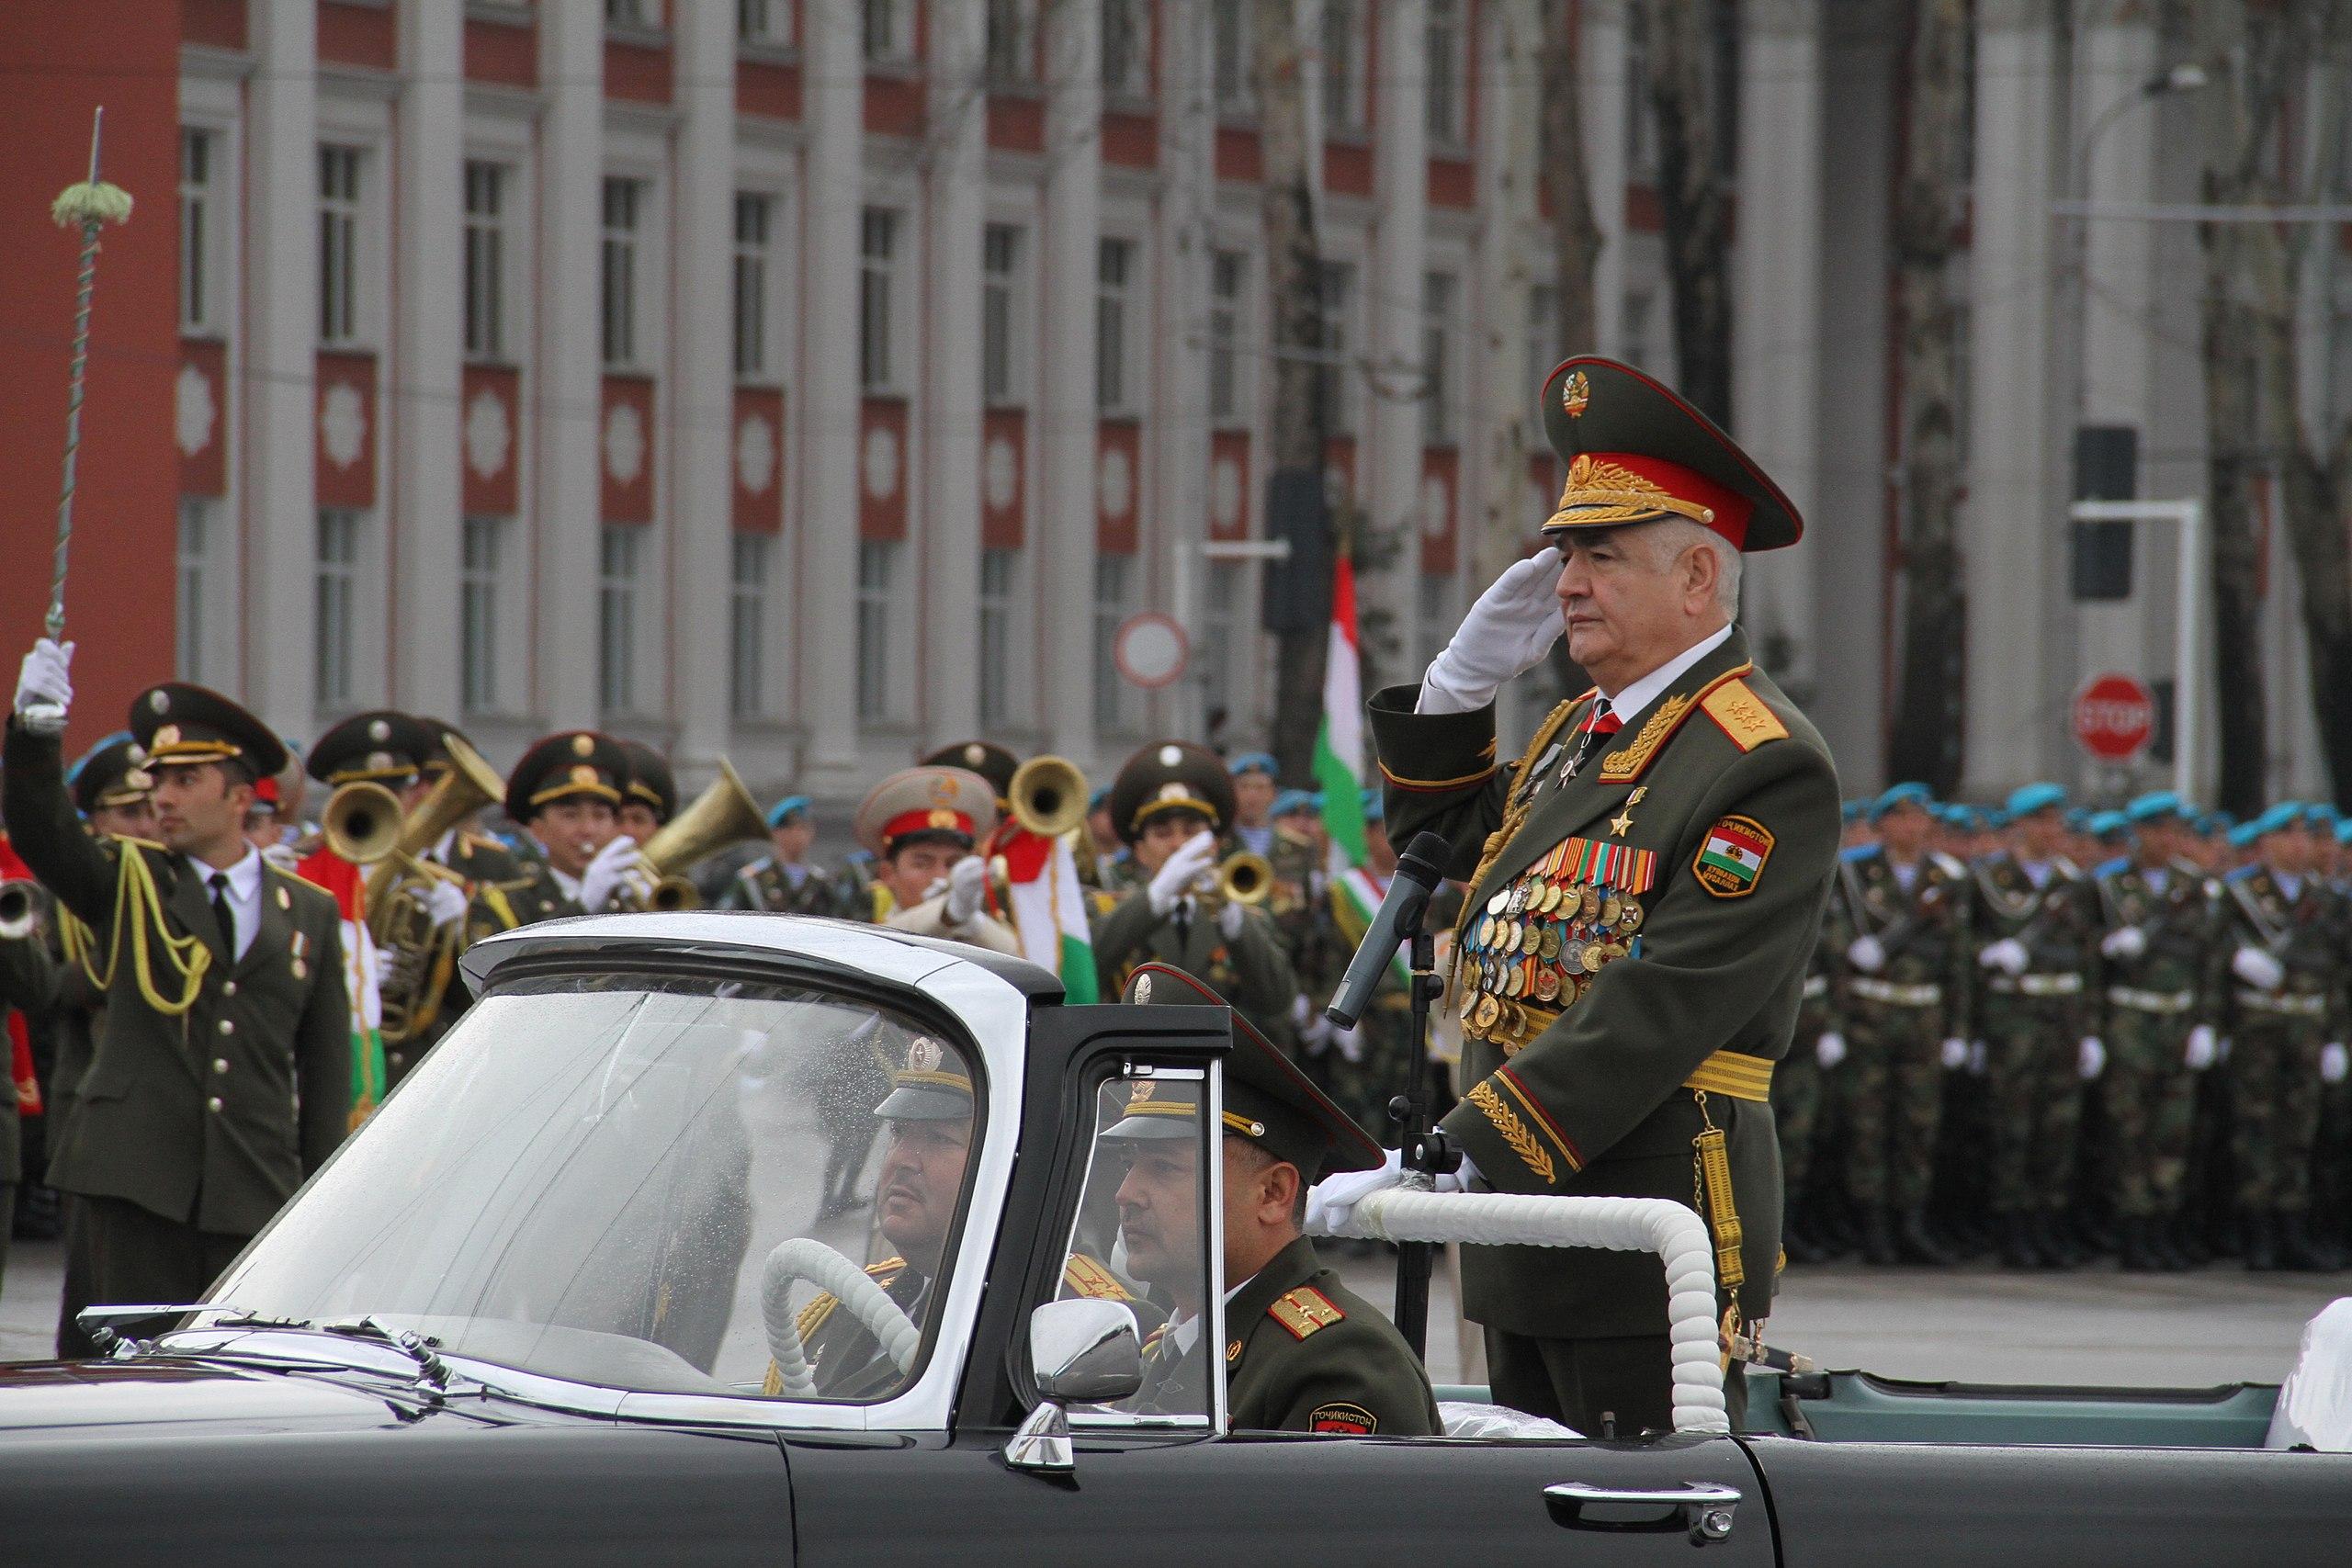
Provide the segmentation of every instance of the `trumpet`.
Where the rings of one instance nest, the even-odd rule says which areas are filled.
[[[29,878],[0,879],[0,941],[16,941],[30,937],[39,927],[41,906],[38,884]]]
[[[1049,755],[1031,759],[1017,769],[1010,783],[1008,795],[1012,818],[1022,829],[1041,838],[1057,838],[1080,827],[1086,817],[1087,786],[1083,773],[1066,759]]]
[[[733,844],[764,840],[768,831],[764,816],[731,765],[723,758],[718,761],[718,775],[695,800],[640,845],[641,864],[655,879],[650,894],[630,904],[630,908],[663,911],[696,908],[703,903],[699,891],[684,873],[703,859]]]
[[[1213,870],[1204,869],[1195,886],[1197,893],[1203,897],[1215,897],[1238,905],[1255,906],[1266,902],[1273,889],[1273,870],[1266,858],[1246,850],[1230,854]]]

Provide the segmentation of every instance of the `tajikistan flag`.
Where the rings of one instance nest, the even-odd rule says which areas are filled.
[[[381,1000],[377,979],[376,952],[365,920],[364,871],[323,847],[300,862],[296,873],[334,895],[340,913],[345,981],[349,1006],[353,1062],[349,1125],[355,1129],[373,1111],[387,1090],[387,1068],[380,1032]]]
[[[1010,887],[1009,918],[1028,959],[1057,974],[1065,986],[1065,1000],[1072,1005],[1095,1003],[1099,997],[1098,976],[1091,949],[1087,908],[1069,836],[1048,840],[1016,828],[1001,840],[997,852],[1004,858]]]
[[[1366,855],[1363,800],[1363,704],[1355,588],[1351,562],[1342,554],[1335,566],[1332,613],[1324,683],[1324,715],[1315,745],[1313,770],[1323,795],[1322,817],[1330,843],[1335,871],[1361,866]]]

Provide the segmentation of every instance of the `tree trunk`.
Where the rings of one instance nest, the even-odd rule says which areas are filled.
[[[1926,0],[1914,17],[1907,62],[1908,106],[1902,168],[1893,210],[1903,399],[1902,500],[1903,650],[1886,765],[1891,780],[1922,782],[1942,795],[1955,787],[1962,774],[1963,726],[1962,673],[1965,649],[1965,597],[1954,538],[1960,470],[1956,434],[1957,339],[1947,275],[1953,246],[1956,186],[1967,134],[1968,0]]]
[[[1647,84],[1659,133],[1659,192],[1675,340],[1679,392],[1726,430],[1732,423],[1731,330],[1728,296],[1729,209],[1720,175],[1717,95],[1713,85],[1713,31],[1722,19],[1715,6],[1698,0],[1642,0],[1637,11],[1646,41]]]
[[[1268,494],[1274,493],[1274,476],[1287,469],[1322,474],[1329,420],[1318,356],[1322,348],[1321,265],[1311,191],[1306,107],[1295,0],[1255,0],[1252,58],[1263,172],[1261,193],[1272,389]],[[1278,635],[1276,652],[1276,693],[1272,740],[1282,778],[1286,784],[1311,788],[1314,743],[1321,723],[1329,626],[1300,626]]]
[[[1555,3],[1547,5],[1544,50],[1541,161],[1551,202],[1557,337],[1562,358],[1599,349],[1597,268],[1605,239],[1594,213],[1583,135],[1581,93],[1580,6]],[[1535,367],[1540,377],[1553,367]]]

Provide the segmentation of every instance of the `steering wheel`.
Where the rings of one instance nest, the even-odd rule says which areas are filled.
[[[922,1336],[919,1327],[870,1275],[838,1251],[811,1237],[786,1239],[772,1250],[763,1266],[761,1300],[767,1341],[786,1397],[814,1398],[818,1393],[789,1297],[793,1283],[805,1280],[834,1296],[873,1337],[903,1374],[911,1371]]]

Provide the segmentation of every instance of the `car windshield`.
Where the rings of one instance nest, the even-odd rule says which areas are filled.
[[[624,972],[520,979],[474,1005],[418,1072],[225,1277],[210,1300],[266,1316],[324,1324],[371,1315],[452,1355],[622,1389],[873,1403],[909,1385],[925,1348],[965,1201],[978,1127],[970,1058],[940,1031],[859,998],[785,986]]]

